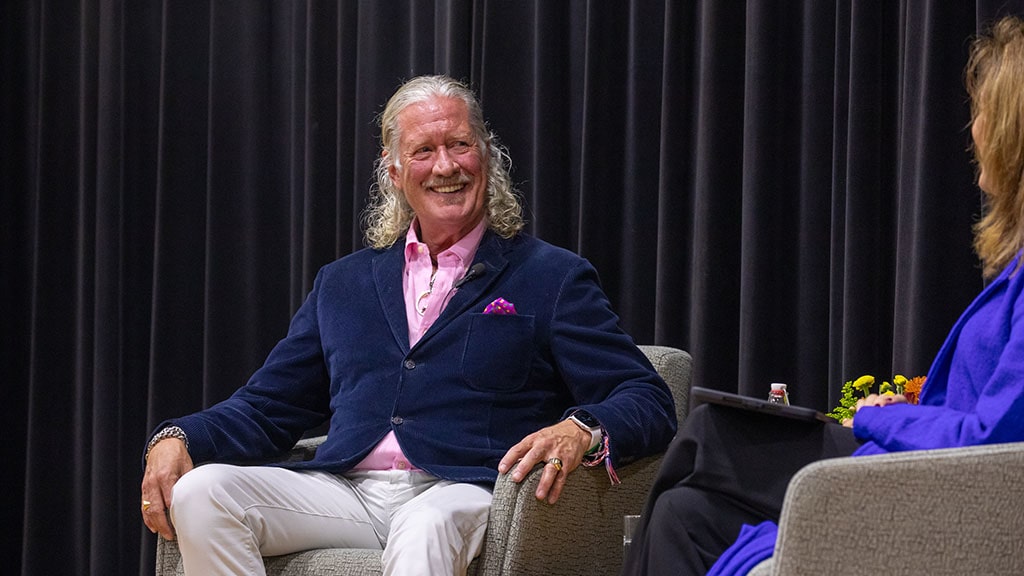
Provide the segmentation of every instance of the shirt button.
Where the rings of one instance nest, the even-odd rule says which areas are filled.
[[[405,462],[404,461],[401,461],[397,462],[396,466],[398,470],[405,470],[407,466]]]
[[[397,425],[401,425],[403,422],[403,418],[399,416],[395,416],[391,418],[391,420],[392,424]]]
[[[404,363],[405,368],[410,370],[415,369],[416,365],[415,361],[411,359],[407,359]]]

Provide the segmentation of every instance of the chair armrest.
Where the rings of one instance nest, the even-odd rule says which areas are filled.
[[[604,468],[578,468],[571,473],[558,501],[553,506],[537,500],[535,494],[543,467],[538,465],[521,483],[512,482],[509,475],[499,475],[495,488],[485,545],[478,574],[557,575],[577,576],[581,574],[616,574],[621,570],[623,515],[641,513],[649,490],[661,461],[661,456],[651,456],[621,467],[617,471],[622,483],[613,487]]]
[[[311,460],[315,455],[316,450],[325,441],[326,435],[300,439],[282,458],[275,460],[281,462],[294,462]]]
[[[156,535],[157,541],[155,563],[155,576],[184,576],[184,571],[181,560],[180,552],[177,542],[165,540],[162,536]]]
[[[805,467],[792,478],[785,496],[771,574],[988,574],[1024,574],[1024,461],[1024,442],[824,460]]]
[[[693,360],[688,352],[676,348],[653,345],[639,345],[638,347],[648,358],[652,365],[663,378],[673,395],[678,423],[681,426],[689,410],[690,404],[689,394],[692,383]]]

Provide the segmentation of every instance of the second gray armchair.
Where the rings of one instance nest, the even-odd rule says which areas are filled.
[[[749,576],[781,576],[810,574],[851,575],[879,574],[912,576],[1019,575],[1024,572],[1024,442],[830,459],[810,464],[798,472],[789,483],[782,510],[774,557],[756,566]]]

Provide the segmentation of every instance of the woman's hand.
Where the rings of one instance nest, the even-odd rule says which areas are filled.
[[[880,407],[896,404],[908,404],[907,398],[901,394],[871,394],[866,397],[859,399],[854,406],[854,415],[861,408],[865,406]],[[841,421],[841,424],[845,427],[852,428],[853,424],[854,418],[848,418]]]
[[[907,398],[901,394],[871,394],[866,397],[858,400],[855,406],[855,413],[861,408],[865,406],[880,407],[896,404],[908,404]]]

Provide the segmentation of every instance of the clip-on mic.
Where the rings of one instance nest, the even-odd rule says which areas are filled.
[[[483,262],[472,265],[464,276],[455,282],[446,294],[442,304],[443,309],[447,304],[448,299],[452,296],[452,293],[458,290],[462,286],[472,280],[482,276],[486,273],[486,267]]]
[[[454,283],[453,288],[457,290],[463,285],[468,282],[483,275],[486,271],[485,263],[479,262],[470,267],[466,274],[460,279]]]

